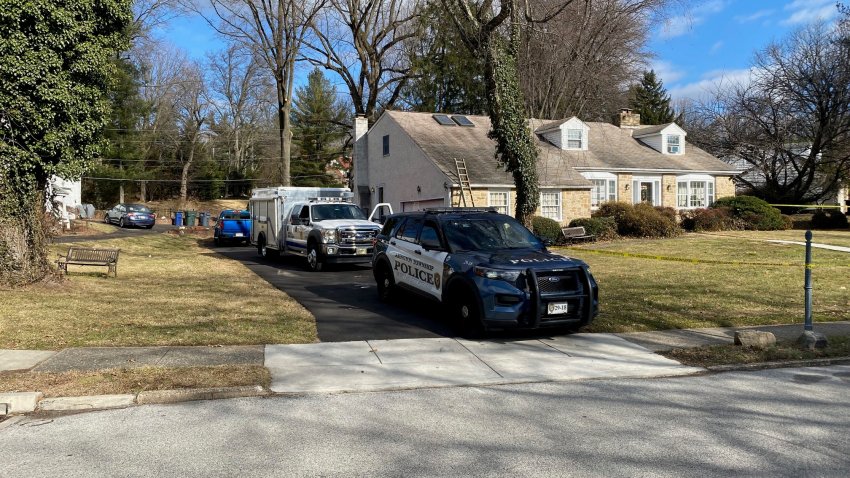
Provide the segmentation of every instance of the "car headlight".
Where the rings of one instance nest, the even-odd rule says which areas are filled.
[[[477,276],[495,280],[501,280],[513,283],[517,281],[522,271],[516,270],[494,269],[483,267],[475,267],[474,271]]]
[[[332,244],[336,243],[337,231],[333,229],[322,230],[322,242],[328,244]]]

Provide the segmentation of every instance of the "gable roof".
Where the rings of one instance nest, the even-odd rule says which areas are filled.
[[[589,127],[588,150],[563,150],[546,141],[539,133],[551,131],[570,119],[558,121],[530,119],[529,124],[539,151],[537,169],[541,187],[589,188],[592,184],[580,174],[579,170],[667,172],[708,172],[732,175],[739,173],[737,169],[689,143],[683,155],[664,155],[631,136],[633,132],[608,123],[584,122]],[[386,115],[400,126],[435,165],[451,178],[456,178],[455,158],[465,158],[471,185],[514,185],[513,177],[495,162],[495,142],[487,136],[491,126],[488,116],[466,116],[474,123],[475,127],[442,126],[433,119],[431,113],[384,111]],[[659,132],[670,125],[660,125]]]
[[[431,113],[424,113],[393,111],[383,113],[393,119],[410,137],[425,154],[431,160],[450,178],[457,178],[455,159],[465,158],[471,185],[501,185],[510,186],[514,184],[513,176],[498,165],[495,156],[495,144],[487,135],[491,128],[490,119],[485,116],[467,116],[475,125],[474,127],[442,126],[433,119]],[[535,139],[540,151],[537,167],[540,187],[589,188],[592,184],[570,166],[570,158],[565,155],[563,151],[540,139]]]

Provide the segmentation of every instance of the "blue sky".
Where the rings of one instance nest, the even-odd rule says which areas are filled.
[[[673,98],[698,97],[714,84],[721,80],[733,81],[744,80],[748,75],[748,68],[755,52],[774,40],[780,39],[795,29],[818,19],[831,20],[837,16],[836,0],[681,0],[684,5],[662,24],[655,27],[649,47],[656,57],[650,60],[650,65],[660,77]],[[195,15],[175,18],[157,33],[186,52],[189,56],[203,62],[207,52],[222,48],[223,43],[204,20]]]
[[[651,65],[662,79],[667,90],[674,98],[699,97],[712,85],[720,81],[735,81],[745,79],[755,52],[763,48],[772,41],[780,39],[794,30],[818,19],[828,21],[837,17],[836,0],[703,0],[667,20],[663,25],[659,25],[649,46],[656,56]]]

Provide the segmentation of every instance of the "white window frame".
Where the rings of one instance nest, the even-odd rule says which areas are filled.
[[[504,207],[506,211],[502,213],[511,216],[510,189],[488,189],[488,206],[496,208],[500,212],[500,208]],[[499,196],[504,195],[505,199],[505,204],[494,204],[493,198],[498,195]]]
[[[606,181],[606,190],[604,195],[604,199],[599,202],[595,207],[593,204],[594,190],[598,187],[594,184],[590,191],[591,210],[597,210],[602,203],[618,200],[618,180],[617,175],[611,173],[599,172],[586,172],[581,175],[592,182],[602,180]]]
[[[645,182],[653,182],[653,199],[651,204],[656,207],[662,206],[661,195],[662,180],[660,176],[634,176],[632,182],[632,200],[633,204],[640,204],[640,183]]]
[[[682,136],[677,134],[668,134],[665,139],[666,141],[666,148],[667,154],[682,154],[683,150],[682,145]],[[671,144],[671,139],[675,139],[675,145],[676,151],[670,150],[675,146]]]
[[[541,216],[549,218],[558,221],[562,221],[563,215],[562,192],[558,189],[544,189],[540,191],[540,210]],[[557,204],[544,206],[544,195],[554,196]],[[544,207],[552,208],[553,207],[557,208],[557,215],[547,215],[545,211]]]
[[[566,142],[564,146],[566,150],[582,150],[584,147],[584,128],[566,128]],[[570,145],[570,141],[578,141],[579,145],[576,147]],[[571,138],[571,134],[576,132],[578,133],[578,138]]]
[[[710,207],[712,203],[716,200],[716,188],[715,177],[708,175],[698,175],[683,175],[676,178],[677,189],[676,196],[676,208],[687,210],[698,209]],[[693,188],[692,183],[705,182],[705,186],[701,205],[692,206],[694,199],[692,192]],[[681,187],[684,183],[685,186],[684,195]],[[681,205],[683,198],[685,201],[685,206]]]

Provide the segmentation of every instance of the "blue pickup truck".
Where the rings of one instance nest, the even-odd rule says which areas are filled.
[[[250,212],[246,210],[236,210],[228,209],[221,212],[216,222],[214,230],[214,242],[217,247],[227,242],[237,242],[247,244],[250,238],[251,228],[251,219]]]

